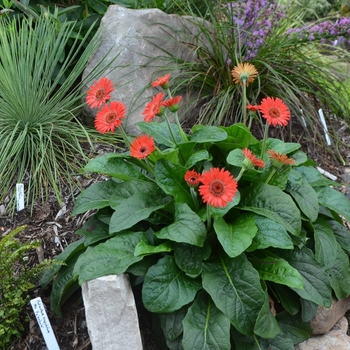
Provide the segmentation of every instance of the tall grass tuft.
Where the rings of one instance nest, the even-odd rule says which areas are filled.
[[[86,141],[92,149],[91,138],[86,128],[80,124],[77,118],[83,102],[82,88],[86,82],[94,79],[102,73],[99,68],[92,72],[81,82],[81,76],[90,57],[99,44],[98,34],[88,43],[89,32],[83,37],[71,38],[76,22],[56,22],[44,15],[38,18],[0,19],[0,148],[1,152],[0,163],[0,204],[16,184],[26,182],[26,204],[33,206],[36,201],[46,201],[51,190],[61,203],[63,186],[69,186],[72,190],[78,183],[74,176],[85,163],[87,157],[80,141]],[[13,198],[10,203],[14,203]]]

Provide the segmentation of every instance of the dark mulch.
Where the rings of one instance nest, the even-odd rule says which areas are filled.
[[[0,215],[0,235],[26,223],[28,227],[18,235],[19,241],[26,242],[36,240],[42,242],[40,249],[31,253],[28,263],[31,267],[43,258],[51,259],[64,250],[68,244],[80,238],[74,233],[88,217],[80,215],[72,217],[73,202],[72,197],[67,191],[63,206],[58,205],[54,196],[44,205],[36,205],[32,216],[28,208],[10,217],[4,214]],[[76,292],[68,301],[63,308],[63,318],[57,317],[50,309],[50,288],[43,290],[39,287],[32,291],[30,297],[34,298],[40,296],[47,308],[47,312],[58,341],[61,350],[87,350],[91,349],[80,290]],[[15,341],[9,350],[45,350],[46,346],[41,334],[31,307],[27,305],[23,316],[29,319],[25,322],[26,330],[22,338]],[[344,168],[336,158],[331,156],[327,148],[318,146],[310,142],[305,142],[302,147],[314,161],[323,169],[338,177],[339,182],[343,183]],[[139,310],[139,319],[145,350],[160,350],[156,343],[151,331],[150,316],[141,306],[140,300],[136,300]],[[337,129],[343,128],[339,137],[343,139],[345,144],[349,145],[349,129],[340,124]],[[340,151],[347,164],[350,164],[350,150],[345,146],[341,146]],[[349,191],[350,182],[339,185],[339,189],[350,198]],[[93,182],[100,179],[97,177],[88,179],[82,177],[81,182],[85,188]],[[297,132],[294,138],[298,143],[301,133]],[[80,192],[76,191],[75,196]]]

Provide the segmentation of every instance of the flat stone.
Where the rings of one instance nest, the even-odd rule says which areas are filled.
[[[297,350],[350,350],[350,337],[346,334],[348,327],[348,322],[346,318],[342,317],[336,324],[331,331],[321,336],[315,336],[302,343],[298,344],[295,348]]]
[[[319,305],[316,316],[311,320],[311,326],[313,330],[313,335],[319,335],[324,334],[332,329],[337,322],[341,319],[350,308],[350,297],[341,300],[333,299],[332,304],[330,308],[326,308]]]
[[[124,350],[126,349],[139,350],[143,349],[139,327],[138,316],[134,298],[127,275],[111,275],[105,276],[83,283],[82,288],[82,294],[85,308],[86,320],[91,343],[93,350]]]

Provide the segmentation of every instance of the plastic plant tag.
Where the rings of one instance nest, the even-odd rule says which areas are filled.
[[[37,296],[37,298],[30,300],[30,302],[38,323],[46,344],[48,349],[49,350],[60,350],[56,338],[52,329],[51,324],[49,320],[43,303],[41,298]]]
[[[17,211],[20,211],[24,209],[24,185],[20,183],[18,184],[16,184],[16,207]]]
[[[319,109],[318,111],[320,118],[321,122],[323,126],[324,131],[327,144],[327,145],[331,145],[331,142],[328,132],[327,124],[326,123],[322,109]]]

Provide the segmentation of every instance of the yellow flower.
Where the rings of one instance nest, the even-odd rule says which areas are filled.
[[[253,65],[249,63],[239,63],[238,66],[235,66],[231,73],[233,77],[235,84],[239,84],[241,85],[246,84],[248,87],[249,83],[253,82],[256,77],[258,73],[258,72],[254,66],[255,65]]]

